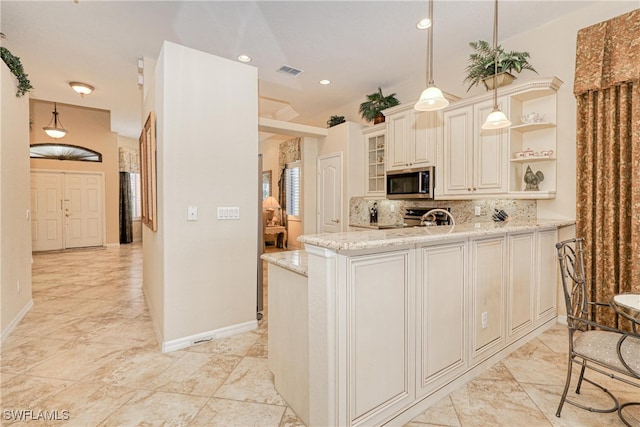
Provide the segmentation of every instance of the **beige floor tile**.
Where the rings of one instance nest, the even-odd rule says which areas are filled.
[[[74,383],[70,381],[48,378],[44,378],[4,373],[0,373],[0,380],[1,385],[0,392],[0,403],[3,410],[35,409],[39,405],[46,399],[62,391]]]
[[[251,331],[229,337],[217,339],[190,347],[188,351],[201,352],[245,356],[252,346],[257,342],[261,335],[255,331]]]
[[[216,397],[244,401],[277,405],[286,406],[286,402],[282,398],[275,389],[273,381],[273,376],[268,368],[266,359],[245,357],[213,396]]]
[[[502,362],[508,369],[516,380],[520,382],[549,384],[554,385],[561,385],[565,384],[566,374],[567,358],[566,354],[555,353],[539,340],[535,339],[513,352],[506,358]],[[531,368],[535,365],[535,369]]]
[[[412,422],[430,425],[435,425],[453,427],[460,427],[461,425],[450,397],[447,396],[413,419]]]
[[[521,386],[514,380],[487,380],[475,378],[450,395],[462,426],[551,426],[549,422],[536,406]]]
[[[67,350],[46,361],[35,367],[24,372],[28,375],[71,380],[79,380],[84,377],[115,359],[124,351],[123,347],[107,344],[79,342],[73,349]]]
[[[47,423],[41,425],[63,425],[67,427],[78,427],[95,426],[117,411],[119,407],[123,405],[134,396],[137,390],[123,387],[115,387],[108,385],[96,383],[74,383],[61,392],[43,402],[42,407],[68,411],[68,421]]]
[[[154,389],[154,380],[164,372],[174,363],[182,357],[186,352],[178,351],[167,353],[159,353],[157,349],[141,348],[132,348],[120,352],[113,358],[81,378],[86,382],[100,382],[116,386],[121,386],[135,388]]]
[[[293,410],[288,406],[284,414],[281,422],[279,427],[304,427],[305,425],[304,423]]]
[[[522,386],[541,411],[546,417],[552,425],[562,427],[570,427],[579,426],[583,427],[618,426],[625,426],[619,419],[616,413],[594,413],[581,409],[569,404],[565,404],[562,410],[561,417],[557,418],[555,415],[563,389],[563,387],[553,385],[537,384],[522,384]],[[596,391],[592,386],[585,385],[580,395],[576,395],[573,388],[569,390],[568,398],[593,407],[606,408],[611,405],[611,399],[600,391]]]
[[[271,427],[279,427],[286,408],[282,406],[268,405],[263,404],[222,399],[212,398],[206,404],[190,425],[195,426],[228,427],[245,427],[250,426]]]
[[[155,390],[211,397],[214,394],[240,362],[242,357],[238,356],[191,352],[187,352],[153,380],[151,385]]]
[[[36,337],[27,337],[16,335],[12,335],[7,342],[4,343],[2,349],[2,356],[0,359],[0,371],[14,373],[23,373],[49,360],[74,349],[76,342],[55,339]]]
[[[192,421],[207,402],[208,398],[174,393],[158,392],[140,390],[114,413],[98,425],[107,427],[120,426],[160,426],[186,426]]]

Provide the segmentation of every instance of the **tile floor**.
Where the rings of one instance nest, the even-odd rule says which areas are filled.
[[[141,245],[133,244],[116,248],[80,250],[34,255],[33,274],[34,307],[2,346],[0,361],[0,425],[112,426],[155,425],[182,426],[296,426],[303,424],[275,390],[267,364],[267,311],[257,330],[166,354],[160,354],[142,292]],[[561,419],[554,416],[565,375],[566,332],[562,326],[556,326],[454,392],[410,422],[407,426],[623,426],[615,414],[593,414],[566,405]],[[638,390],[604,379],[607,386],[623,401],[640,400]],[[32,410],[25,415],[29,422],[17,420],[20,410]],[[632,421],[640,425],[640,411],[634,411]],[[591,390],[584,390],[582,399],[591,397]],[[46,421],[48,416],[59,420]]]

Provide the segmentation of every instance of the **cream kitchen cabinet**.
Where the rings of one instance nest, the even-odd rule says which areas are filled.
[[[508,235],[509,261],[508,284],[507,338],[510,342],[529,332],[534,326],[536,274],[536,232],[529,231],[521,233],[513,233]]]
[[[509,134],[508,130],[482,130],[481,126],[493,109],[493,99],[488,99],[483,101],[467,104],[446,110],[444,114],[444,132],[442,158],[439,166],[440,172],[436,171],[437,176],[441,178],[442,185],[437,184],[436,191],[437,198],[469,198],[475,195],[502,195],[507,193],[508,187],[509,158],[508,154]],[[508,108],[508,98],[501,96],[498,100],[499,107],[504,111]]]
[[[507,285],[506,277],[507,259],[507,243],[504,236],[494,237],[470,240],[470,284],[471,304],[470,325],[471,351],[470,360],[471,364],[476,364],[502,349],[506,343],[506,332],[505,321]]]
[[[416,389],[418,398],[433,391],[436,385],[448,379],[453,379],[467,368],[467,328],[468,318],[467,301],[468,297],[467,274],[467,249],[466,240],[443,243],[419,247],[417,251],[416,294],[417,311],[416,360]]]
[[[557,297],[558,267],[557,254],[555,245],[558,241],[558,232],[556,227],[540,229],[537,234],[536,269],[537,274],[536,276],[535,321],[536,326],[554,318],[557,314]]]
[[[411,103],[385,110],[387,129],[387,170],[401,170],[409,168],[416,168],[435,165],[437,146],[441,138],[442,128],[442,115],[438,112],[421,112],[414,109]]]
[[[365,196],[372,197],[380,197],[384,198],[386,194],[386,169],[385,165],[386,145],[386,129],[385,124],[380,124],[363,130],[365,153]]]
[[[349,366],[355,367],[349,371],[348,415],[349,425],[370,425],[381,424],[384,419],[383,414],[402,408],[414,400],[414,381],[411,367],[414,361],[413,321],[414,317],[413,266],[414,253],[410,250],[397,251],[352,257],[346,261],[347,283],[348,318],[344,319],[351,328],[347,338],[347,355]]]

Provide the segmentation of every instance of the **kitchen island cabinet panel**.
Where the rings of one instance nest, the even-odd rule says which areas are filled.
[[[470,241],[471,259],[470,279],[472,316],[471,321],[472,354],[471,361],[473,365],[499,350],[505,344],[505,328],[506,286],[505,274],[506,262],[506,241],[504,236]]]
[[[508,340],[512,341],[532,329],[534,324],[535,274],[536,259],[535,236],[534,232],[527,232],[508,235],[509,259],[508,302],[508,317],[507,321],[508,331]]]
[[[554,243],[558,242],[558,232],[556,228],[539,230],[537,238],[537,285],[535,313],[536,315],[536,323],[540,324],[556,316],[557,308],[557,296],[558,266],[557,255]]]
[[[348,285],[349,317],[347,321],[351,325],[348,339],[350,374],[350,418],[353,425],[369,425],[378,418],[381,411],[402,407],[413,400],[413,385],[409,367],[413,360],[413,349],[407,328],[413,316],[413,304],[414,298],[410,283],[412,263],[410,251],[396,251],[388,253],[360,256],[348,260],[349,281]]]
[[[455,377],[466,368],[466,344],[467,302],[466,258],[467,248],[465,240],[445,245],[436,245],[419,248],[417,267],[417,344],[417,397],[430,393],[435,387],[433,382]]]

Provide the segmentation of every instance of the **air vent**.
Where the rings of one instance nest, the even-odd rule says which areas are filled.
[[[293,76],[297,76],[304,71],[296,69],[295,68],[284,65],[277,70],[277,72]]]

